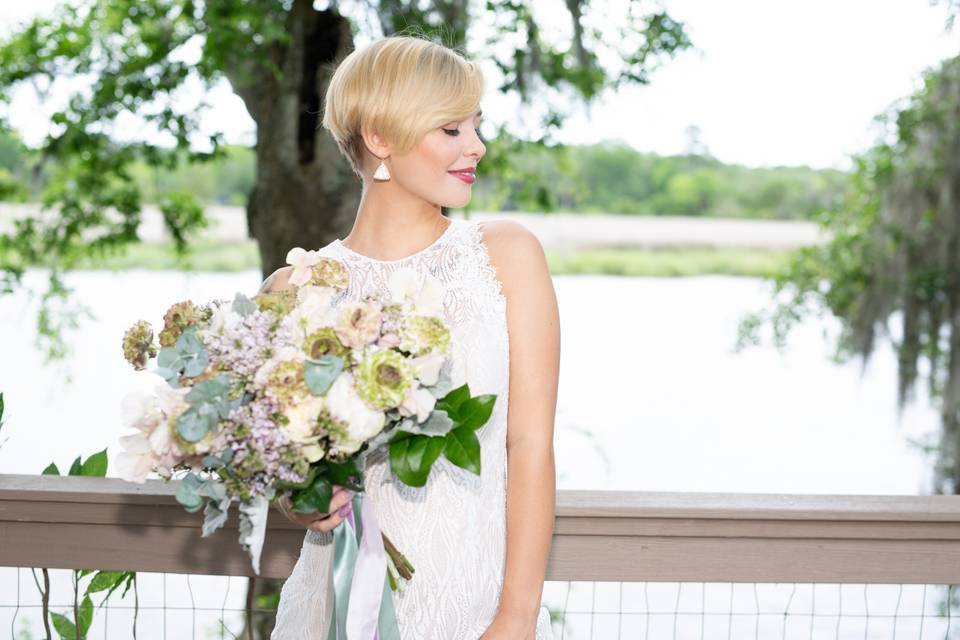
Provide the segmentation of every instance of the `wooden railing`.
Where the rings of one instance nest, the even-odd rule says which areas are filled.
[[[593,581],[888,583],[897,584],[960,584],[960,496],[802,495],[560,490],[557,495],[557,512],[547,579]],[[252,575],[249,559],[239,546],[235,508],[223,529],[206,538],[200,536],[201,513],[188,514],[174,499],[177,483],[152,480],[142,486],[117,479],[0,474],[0,566],[147,571],[191,574]],[[271,512],[261,563],[261,576],[284,578],[291,573],[306,530]]]

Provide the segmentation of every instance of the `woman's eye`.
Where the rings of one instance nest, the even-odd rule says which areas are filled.
[[[443,128],[442,130],[449,135],[454,136],[455,136],[459,135],[460,131],[457,129],[449,129]]]

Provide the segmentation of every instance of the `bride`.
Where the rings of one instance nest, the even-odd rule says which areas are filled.
[[[364,500],[371,500],[382,530],[411,561],[416,574],[392,595],[401,640],[539,640],[552,638],[549,615],[541,600],[553,528],[555,501],[554,424],[559,368],[560,334],[557,301],[541,243],[526,227],[507,219],[481,222],[443,215],[441,207],[456,208],[466,205],[486,148],[478,132],[483,79],[477,65],[452,49],[421,37],[392,36],[350,53],[337,67],[326,93],[323,124],[362,181],[361,201],[351,233],[317,250],[345,264],[351,281],[339,300],[358,300],[370,292],[386,290],[390,273],[403,266],[436,277],[444,284],[444,317],[451,329],[454,387],[467,381],[472,395],[497,394],[491,419],[477,431],[481,449],[480,476],[438,457],[424,487],[408,487],[393,476],[385,448],[369,455],[364,475]],[[333,611],[332,532],[349,514],[351,494],[338,487],[328,513],[294,514],[288,501],[279,504],[286,516],[307,529],[299,558],[281,593],[273,640],[327,640]],[[286,288],[292,267],[283,267],[264,281],[261,292]]]

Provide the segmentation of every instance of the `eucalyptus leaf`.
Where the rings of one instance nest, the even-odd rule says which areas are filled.
[[[176,421],[177,431],[179,435],[189,442],[199,442],[214,426],[214,419],[211,415],[202,413],[201,410],[195,407],[191,407],[179,415]]]
[[[169,367],[156,367],[151,371],[163,378],[172,388],[179,388],[178,373]]]
[[[343,370],[344,362],[339,356],[323,355],[316,359],[308,358],[304,363],[304,380],[313,395],[324,395]]]
[[[226,398],[230,387],[230,376],[224,373],[220,373],[217,377],[196,383],[184,397],[187,402],[193,405],[216,402]]]
[[[177,501],[189,512],[195,512],[199,510],[203,504],[203,500],[196,492],[195,488],[183,481],[177,488],[176,497]]]
[[[176,347],[170,346],[160,348],[157,358],[157,364],[159,369],[168,369],[176,373],[183,370],[184,362],[179,350]]]

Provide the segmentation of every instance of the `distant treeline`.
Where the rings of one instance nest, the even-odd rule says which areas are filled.
[[[754,168],[725,164],[712,157],[701,155],[662,156],[639,152],[623,144],[610,142],[587,146],[569,146],[560,151],[538,148],[513,159],[518,167],[537,176],[549,187],[556,210],[587,213],[594,212],[647,215],[680,215],[753,218],[812,219],[819,211],[837,206],[849,184],[849,174],[838,170],[801,167]],[[168,192],[188,190],[207,203],[244,206],[256,174],[252,149],[230,145],[222,159],[168,170],[154,170],[142,164],[134,164],[133,175],[142,189],[144,202],[155,202]],[[35,155],[12,137],[0,135],[0,200],[38,200],[45,173],[34,171]],[[483,176],[482,161],[471,207],[480,210],[520,211],[544,209],[530,194],[526,179],[507,176]]]

